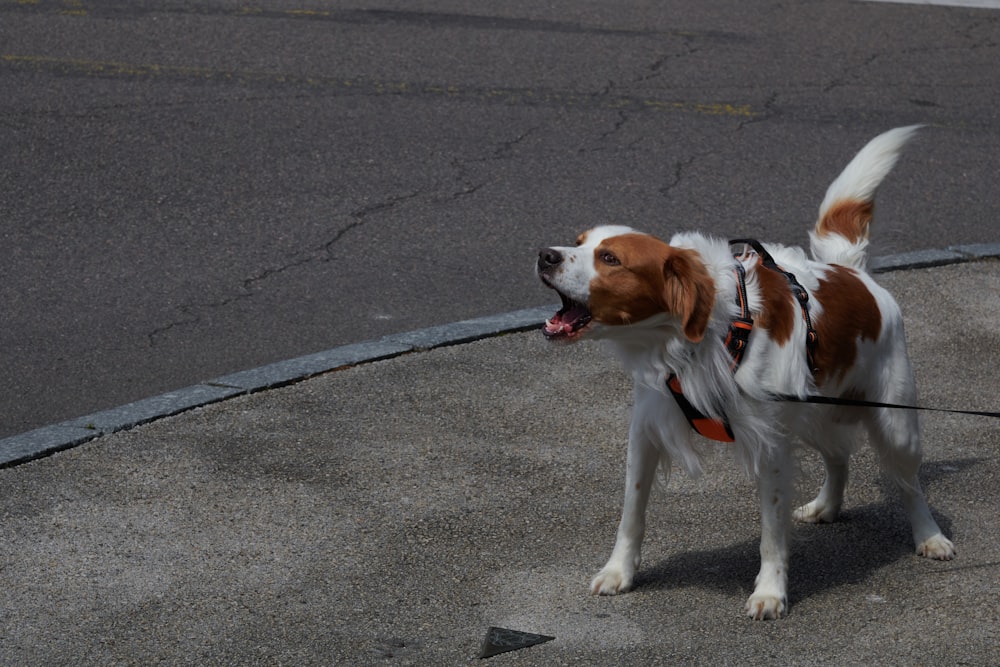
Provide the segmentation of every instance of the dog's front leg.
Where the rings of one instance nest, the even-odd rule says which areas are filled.
[[[642,428],[634,422],[630,430],[627,457],[624,504],[614,549],[607,563],[591,581],[591,594],[612,595],[628,591],[632,585],[634,575],[640,563],[640,552],[645,530],[645,512],[660,455],[658,449],[643,432]]]
[[[779,443],[762,464],[758,482],[758,490],[761,512],[761,540],[760,544],[761,566],[755,584],[755,590],[746,602],[746,613],[756,620],[777,619],[784,615],[787,609],[788,535],[791,517],[790,459],[786,443]]]

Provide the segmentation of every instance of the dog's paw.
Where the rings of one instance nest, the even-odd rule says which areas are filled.
[[[920,556],[926,557],[938,560],[952,560],[956,555],[956,550],[952,542],[945,537],[940,533],[937,534],[925,540],[917,546],[916,553]]]
[[[621,568],[608,565],[603,568],[592,580],[590,586],[591,594],[598,595],[614,595],[626,592],[632,588],[634,571],[627,571]]]
[[[808,523],[831,523],[835,521],[839,513],[839,507],[825,505],[816,499],[811,502],[801,506],[794,511],[793,516],[796,521]]]
[[[769,620],[778,619],[785,615],[787,607],[787,603],[784,597],[774,596],[776,595],[754,593],[747,601],[745,607],[746,614],[755,620]]]

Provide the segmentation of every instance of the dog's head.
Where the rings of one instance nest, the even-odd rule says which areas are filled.
[[[592,332],[612,337],[630,327],[675,325],[689,341],[698,342],[704,337],[713,307],[715,295],[714,283],[699,254],[693,250],[672,246],[656,238],[623,226],[602,226],[581,234],[575,247],[549,247],[538,252],[537,273],[542,282],[560,295],[563,307],[546,322],[543,332],[551,339],[574,340]]]

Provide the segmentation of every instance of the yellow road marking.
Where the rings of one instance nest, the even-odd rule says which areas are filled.
[[[67,74],[140,78],[177,77],[208,80],[218,79],[246,83],[264,83],[341,89],[379,95],[437,95],[460,99],[477,100],[514,104],[547,104],[569,107],[591,107],[624,110],[676,111],[706,115],[748,118],[758,115],[750,105],[721,102],[696,102],[621,96],[604,96],[592,94],[513,88],[474,89],[451,85],[420,84],[411,82],[383,81],[362,78],[346,79],[334,77],[296,76],[278,72],[243,70],[224,70],[201,67],[132,63],[10,54],[1,54],[1,63]]]

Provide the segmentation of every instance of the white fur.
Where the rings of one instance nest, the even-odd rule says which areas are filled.
[[[645,526],[645,510],[658,463],[668,472],[674,462],[693,474],[701,471],[690,428],[663,380],[671,372],[682,378],[686,398],[706,415],[727,418],[737,441],[731,447],[743,466],[758,479],[762,526],[760,571],[745,611],[755,619],[777,618],[787,613],[788,529],[792,516],[804,522],[834,521],[842,504],[849,458],[863,424],[885,468],[899,483],[919,554],[941,559],[953,558],[954,548],[935,523],[919,488],[920,441],[917,419],[912,411],[866,408],[850,409],[773,401],[773,394],[805,395],[818,393],[836,396],[849,389],[877,402],[911,403],[916,395],[906,348],[900,311],[893,298],[866,274],[858,272],[882,314],[882,330],[876,341],[860,341],[855,365],[842,377],[817,389],[805,356],[805,320],[797,316],[791,344],[778,345],[763,327],[754,327],[742,365],[734,376],[730,369],[730,358],[722,341],[737,310],[733,255],[728,243],[693,232],[674,235],[669,245],[695,250],[715,283],[716,295],[707,333],[698,343],[685,338],[678,318],[666,312],[629,325],[590,324],[587,335],[609,340],[634,380],[634,408],[628,444],[624,506],[612,555],[590,584],[593,593],[609,595],[630,590],[638,567]],[[821,207],[822,213],[842,199],[867,201],[896,161],[900,149],[916,127],[889,131],[868,143],[830,187]],[[847,258],[862,261],[867,240],[852,244],[842,237],[814,236],[811,259],[801,249],[766,245],[778,264],[795,275],[810,294],[811,317],[818,322],[825,314],[812,294],[830,269],[827,263]],[[625,226],[592,229],[578,248],[554,248],[565,258],[556,271],[546,273],[546,283],[576,300],[588,304],[590,282],[598,278],[595,253],[606,239],[634,231]],[[795,439],[817,448],[826,462],[827,477],[816,499],[793,511],[790,451]],[[753,253],[743,256],[750,308],[759,311],[762,302],[757,273],[763,271]]]
[[[822,219],[838,201],[851,200],[867,202],[872,201],[878,186],[896,164],[902,147],[922,125],[915,125],[893,129],[880,135],[869,142],[851,161],[829,187],[820,206],[818,220]],[[818,236],[814,231],[810,231],[811,248],[813,255],[823,261],[861,269],[866,269],[868,238],[853,243],[839,235]]]

